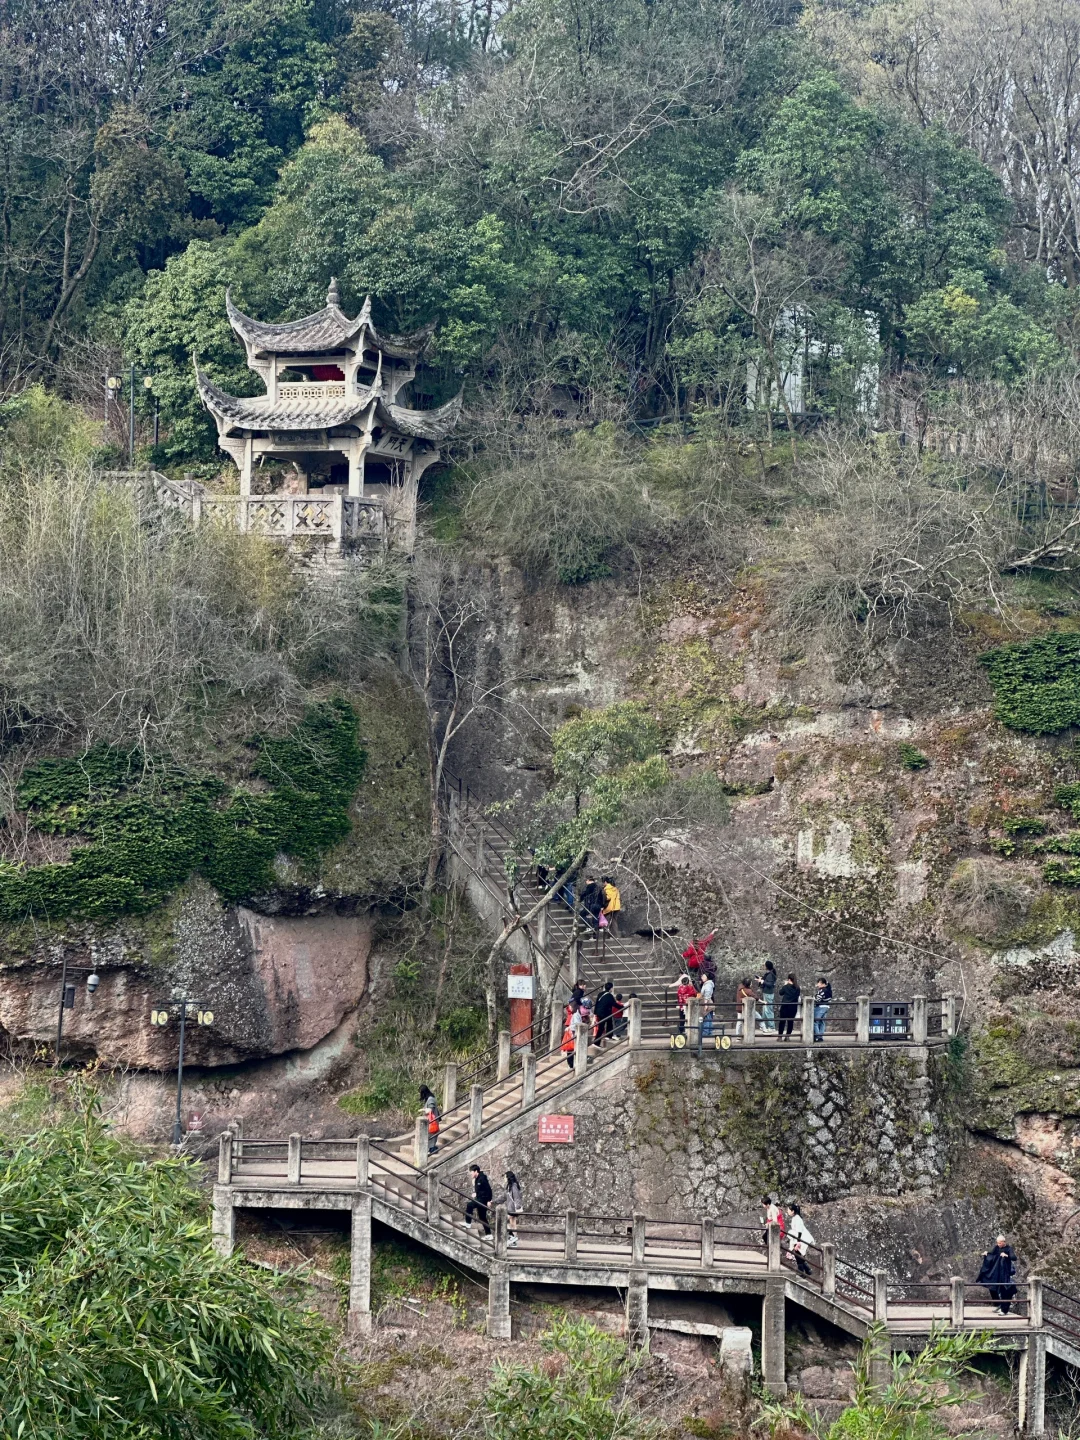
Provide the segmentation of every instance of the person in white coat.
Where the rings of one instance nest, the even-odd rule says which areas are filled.
[[[786,1231],[790,1252],[793,1256],[798,1269],[801,1274],[809,1276],[812,1272],[807,1258],[808,1248],[815,1243],[814,1238],[803,1220],[798,1204],[792,1201],[786,1207],[787,1220]]]

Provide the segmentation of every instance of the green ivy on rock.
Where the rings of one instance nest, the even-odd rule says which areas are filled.
[[[979,662],[986,667],[995,695],[995,708],[998,718],[1010,728],[1037,734],[1055,733],[1080,723],[1080,632],[1054,632],[1027,642],[1014,644],[988,651],[979,657]]]
[[[43,760],[27,770],[17,794],[30,826],[43,833],[72,837],[77,842],[67,863],[23,867],[0,864],[0,922],[30,917],[107,919],[153,909],[197,871],[227,900],[236,901],[273,888],[273,860],[281,852],[310,865],[350,831],[349,807],[361,779],[366,757],[356,737],[356,714],[344,700],[336,699],[310,707],[298,725],[283,738],[253,737],[253,773],[268,786],[264,791],[231,790],[218,778],[148,759],[137,752],[101,747],[75,758]]]

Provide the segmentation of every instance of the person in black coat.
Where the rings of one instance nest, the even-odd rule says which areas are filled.
[[[778,1011],[778,1037],[782,1041],[791,1036],[798,1009],[801,992],[795,974],[789,973],[785,982],[777,991]]]
[[[595,1044],[597,1048],[602,1048],[605,1038],[614,1040],[614,1029],[612,1015],[615,1005],[613,990],[613,982],[607,981],[596,1002],[594,1013],[596,1021]]]
[[[474,1198],[467,1203],[465,1208],[466,1228],[471,1228],[474,1214],[483,1226],[484,1236],[490,1236],[491,1232],[488,1217],[488,1207],[492,1199],[493,1193],[490,1180],[477,1163],[469,1167],[472,1176]]]
[[[991,1299],[1003,1315],[1010,1312],[1011,1303],[1016,1294],[1016,1285],[1012,1282],[1016,1269],[1016,1256],[1005,1235],[999,1235],[993,1248],[984,1254],[981,1267],[975,1283],[987,1286]]]

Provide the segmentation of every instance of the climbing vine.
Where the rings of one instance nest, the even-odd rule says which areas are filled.
[[[986,667],[995,695],[995,710],[999,719],[1010,728],[1037,734],[1056,733],[1080,723],[1080,632],[1054,632],[1027,642],[1014,644],[985,652],[978,660]]]
[[[282,852],[309,864],[350,832],[349,808],[363,772],[365,755],[356,738],[356,714],[344,700],[336,699],[311,707],[297,726],[283,738],[252,737],[252,773],[266,789],[229,788],[219,778],[121,749],[100,747],[78,757],[47,759],[27,769],[19,788],[18,803],[30,826],[42,833],[70,837],[76,842],[68,862],[33,866],[0,865],[0,921],[28,918],[108,918],[151,910],[197,870],[227,899],[237,901],[272,887],[274,857]]]

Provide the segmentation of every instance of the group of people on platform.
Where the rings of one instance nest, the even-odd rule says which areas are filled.
[[[745,1001],[752,1001],[756,1030],[784,1041],[792,1037],[799,1010],[802,993],[796,974],[790,971],[782,984],[772,960],[766,960],[761,974],[756,977],[745,976],[736,987],[735,998],[736,1022],[735,1035],[740,1038],[744,1034]],[[675,984],[680,1033],[685,1033],[688,1003],[693,1000],[700,1001],[701,1033],[706,1039],[714,1033],[716,966],[709,948],[715,938],[715,932],[693,942],[681,954],[687,968]],[[830,981],[823,975],[818,977],[813,994],[814,1010],[813,1038],[815,1043],[824,1043],[827,1018],[833,995]]]

